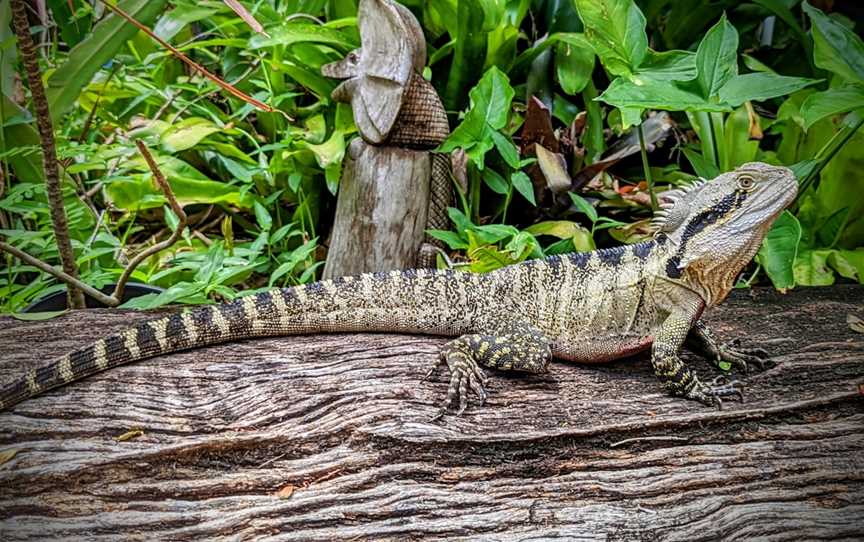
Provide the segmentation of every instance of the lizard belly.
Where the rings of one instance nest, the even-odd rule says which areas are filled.
[[[553,349],[553,356],[564,360],[587,364],[601,363],[629,356],[649,349],[653,341],[653,336],[635,336],[597,338],[566,343],[556,343]]]

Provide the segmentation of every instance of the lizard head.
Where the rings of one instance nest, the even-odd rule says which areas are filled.
[[[735,278],[755,254],[773,222],[796,197],[798,187],[796,177],[790,169],[756,162],[745,164],[733,171],[722,174],[710,181],[700,180],[688,186],[661,195],[662,204],[654,223],[670,242],[669,256],[665,263],[665,273],[669,278],[685,280],[702,293],[709,306],[722,300],[734,284]]]

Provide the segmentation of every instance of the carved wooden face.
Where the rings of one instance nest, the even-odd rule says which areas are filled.
[[[351,52],[341,61],[322,66],[322,74],[328,77],[346,80],[333,91],[333,100],[351,103],[355,122],[362,137],[372,144],[382,143],[387,137],[392,128],[401,107],[405,89],[414,71],[423,69],[426,60],[425,41],[419,24],[408,9],[390,0],[360,0],[358,12],[358,23],[361,39],[361,47]]]

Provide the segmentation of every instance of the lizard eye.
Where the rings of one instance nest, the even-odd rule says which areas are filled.
[[[753,188],[755,181],[752,176],[746,175],[741,175],[738,180],[738,187],[743,190],[749,190]]]

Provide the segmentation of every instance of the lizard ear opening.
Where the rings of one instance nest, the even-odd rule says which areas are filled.
[[[651,220],[651,226],[658,232],[670,233],[677,229],[685,220],[690,213],[691,205],[699,191],[708,181],[700,177],[695,181],[674,190],[668,191],[660,195],[660,207]]]

